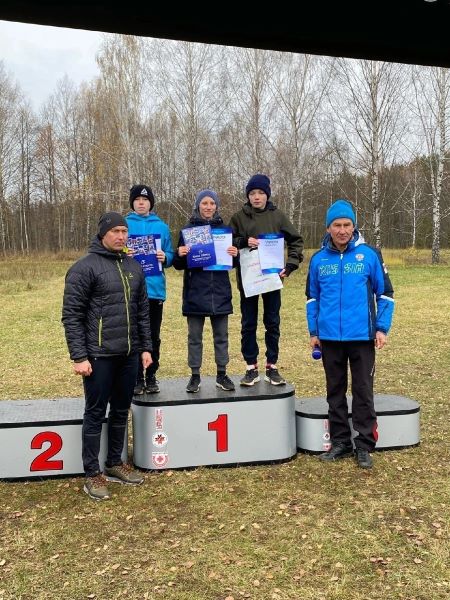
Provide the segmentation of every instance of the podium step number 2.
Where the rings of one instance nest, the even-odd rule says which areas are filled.
[[[81,456],[81,434],[84,398],[63,398],[63,399],[0,401],[0,479],[32,478],[79,475],[84,473]],[[99,458],[102,467],[106,458],[107,444],[107,428],[105,419],[102,430],[101,446]],[[127,444],[125,444],[122,460],[127,459]]]

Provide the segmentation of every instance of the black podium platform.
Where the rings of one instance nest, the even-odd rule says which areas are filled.
[[[200,391],[196,393],[186,393],[187,377],[162,380],[160,393],[134,397],[132,405],[133,435],[133,452],[135,465],[144,469],[161,469],[211,465],[239,464],[268,462],[287,459],[296,454],[295,429],[295,408],[294,389],[291,385],[275,386],[263,381],[251,387],[239,386],[239,377],[231,377],[236,387],[235,392],[227,392],[217,388],[213,377],[202,377]]]

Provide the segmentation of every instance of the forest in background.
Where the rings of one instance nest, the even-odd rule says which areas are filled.
[[[56,90],[36,113],[0,60],[0,251],[6,256],[13,253],[50,252],[84,249],[96,228],[99,215],[106,210],[128,211],[129,187],[135,183],[150,184],[156,196],[156,211],[169,225],[174,236],[191,213],[196,191],[210,186],[217,191],[221,199],[221,212],[226,221],[245,201],[244,185],[254,172],[268,173],[272,181],[273,199],[301,231],[307,247],[317,247],[324,233],[324,213],[334,198],[347,197],[356,207],[359,228],[370,243],[391,248],[430,248],[432,263],[439,263],[441,249],[450,246],[449,128],[450,122],[450,70],[439,67],[423,67],[384,62],[325,57],[110,34],[105,34],[97,58],[100,76],[77,88],[67,77],[59,82]]]

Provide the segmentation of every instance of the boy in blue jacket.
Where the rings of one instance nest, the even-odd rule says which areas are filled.
[[[174,254],[169,228],[153,211],[155,201],[152,189],[148,186],[140,184],[131,187],[129,200],[132,211],[126,217],[129,235],[139,235],[143,236],[157,234],[161,235],[161,248],[157,250],[157,260],[163,267],[159,274],[145,277],[149,306],[151,334],[153,349],[152,355],[153,363],[147,370],[145,376],[141,365],[139,365],[137,380],[134,392],[135,396],[145,393],[158,393],[160,390],[156,375],[159,365],[161,340],[160,335],[163,312],[163,305],[166,298],[166,282],[164,270],[172,265]]]
[[[352,377],[352,422],[356,435],[354,441],[357,464],[363,468],[372,468],[373,462],[370,453],[375,447],[378,436],[373,393],[373,380],[375,369],[375,348],[381,349],[386,343],[392,320],[394,308],[393,289],[380,252],[366,243],[356,228],[356,217],[352,206],[347,200],[336,200],[327,211],[326,218],[327,233],[320,250],[311,257],[306,286],[307,305],[306,310],[311,347],[320,345],[326,380],[331,448],[318,457],[325,462],[352,456],[353,452],[346,394],[348,385],[348,362]]]

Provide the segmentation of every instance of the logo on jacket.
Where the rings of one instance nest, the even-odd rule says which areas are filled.
[[[362,261],[364,258],[364,254],[356,254],[355,257],[357,261]]]

